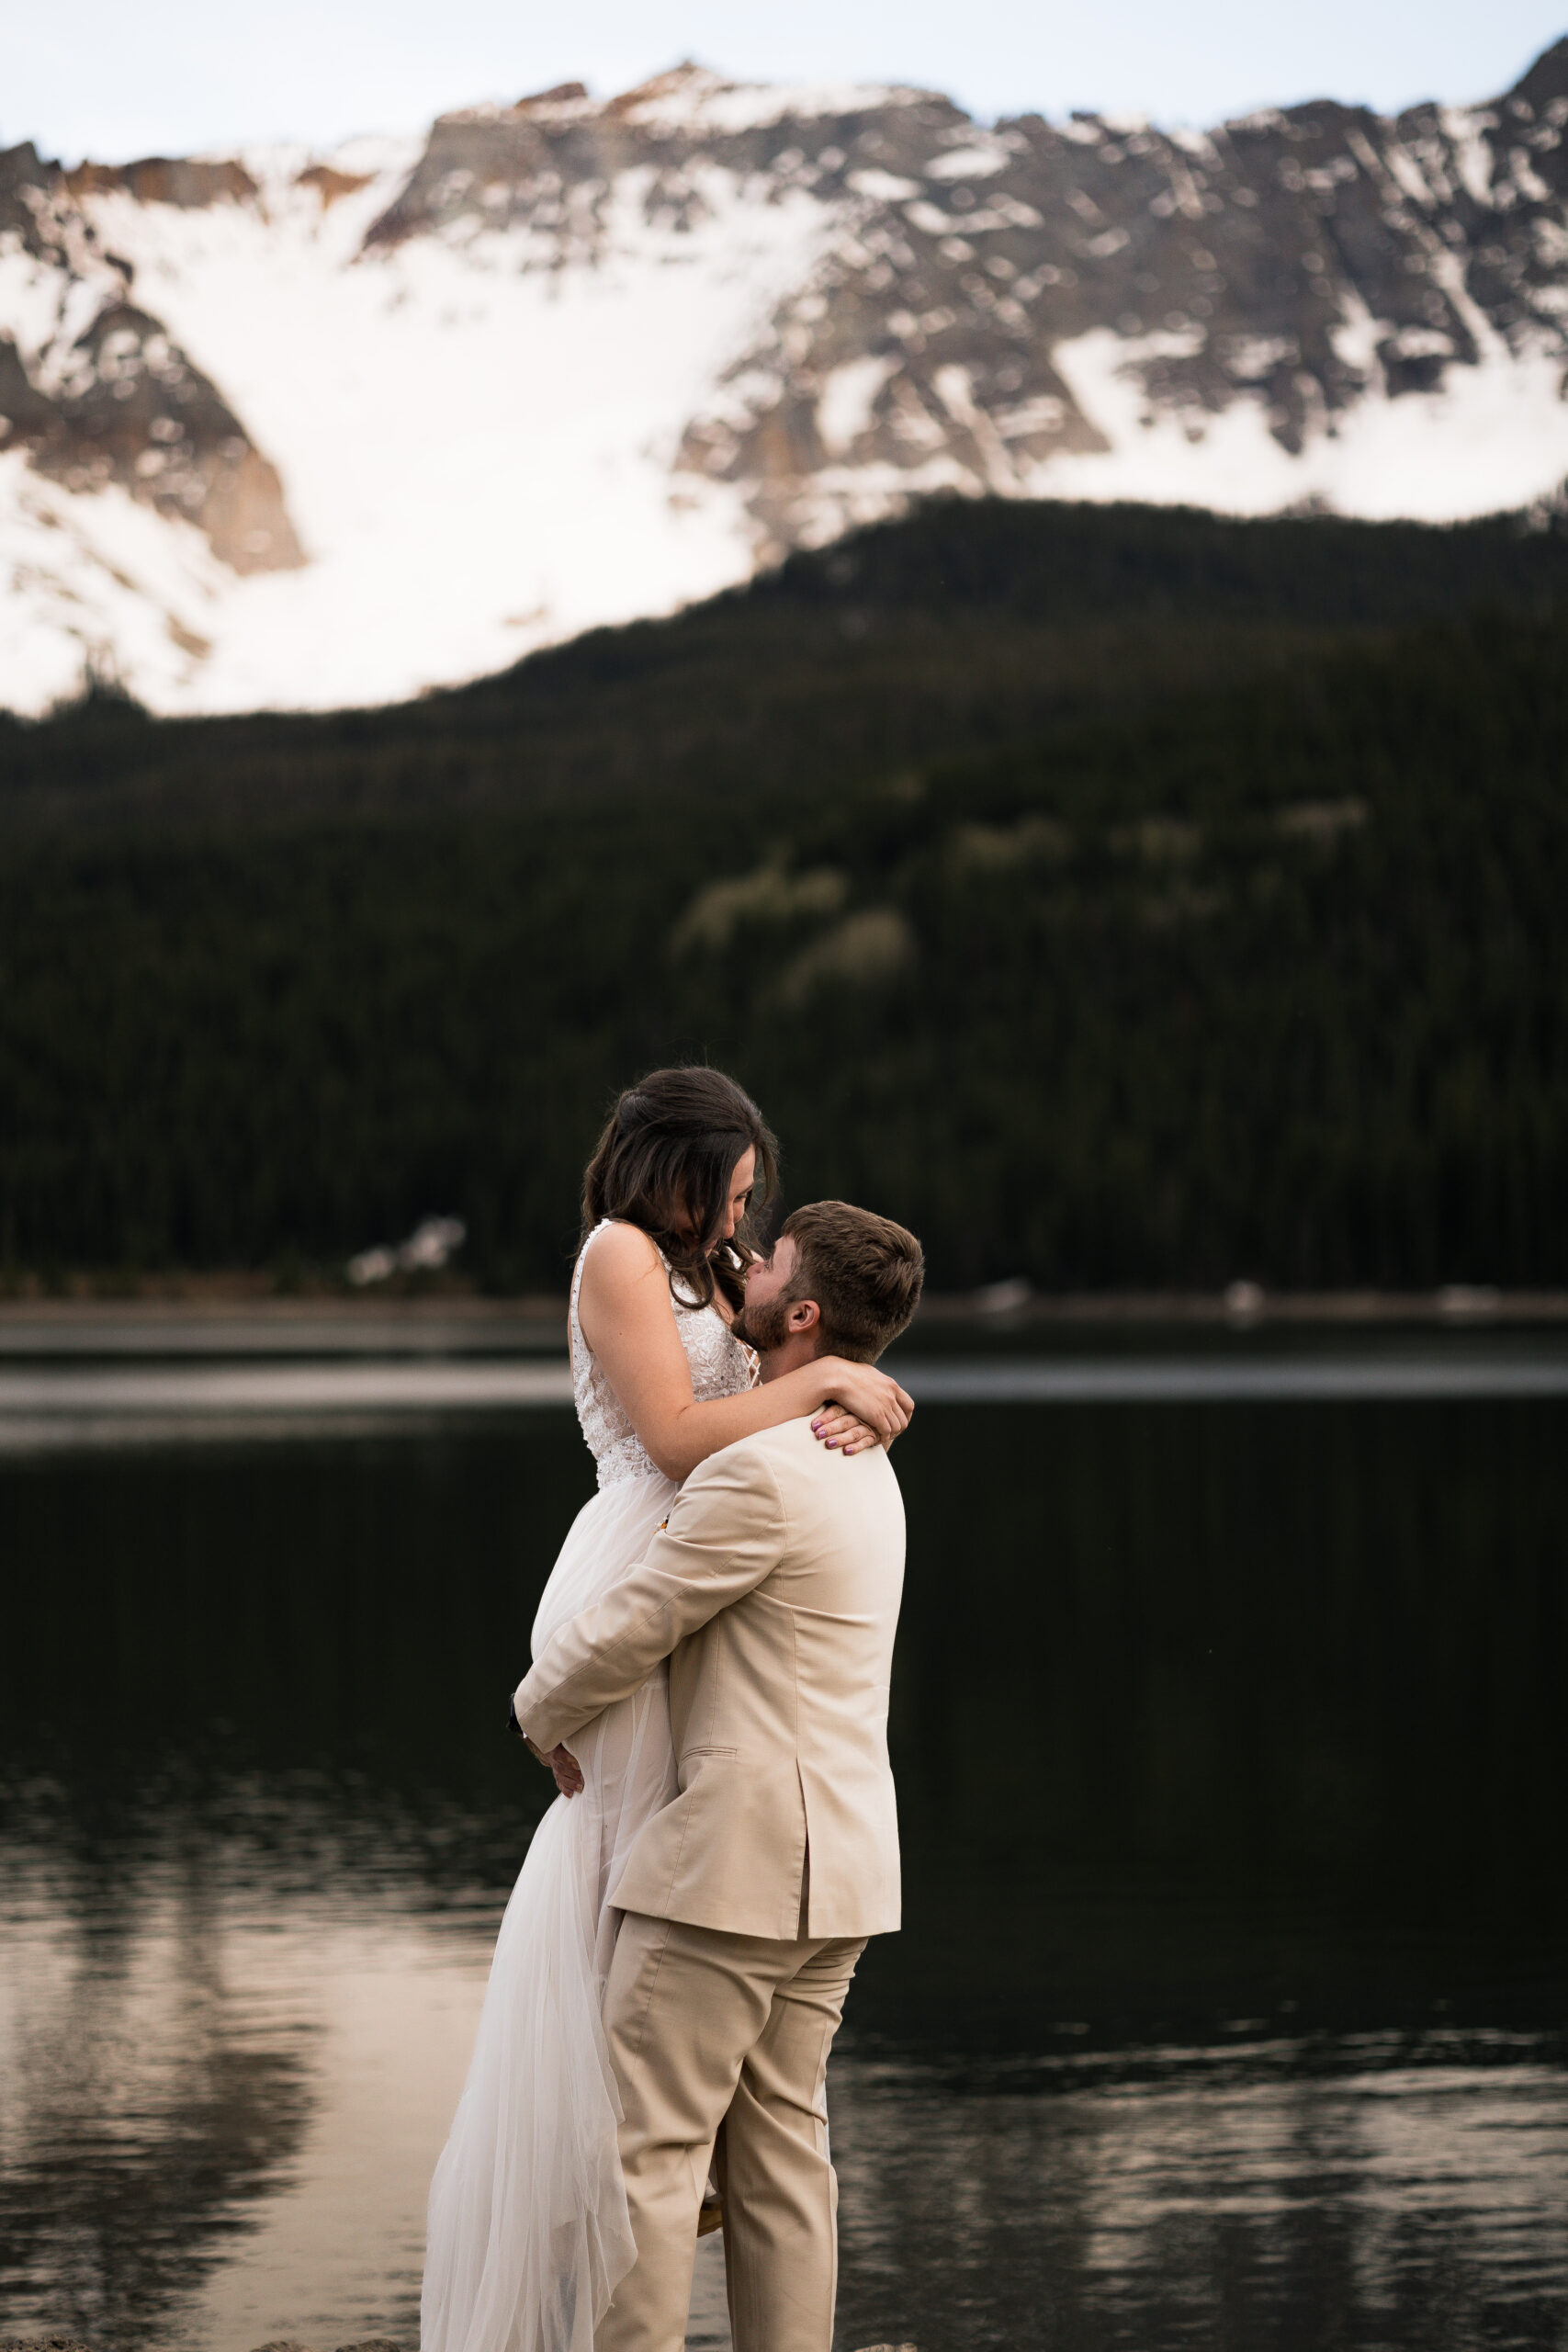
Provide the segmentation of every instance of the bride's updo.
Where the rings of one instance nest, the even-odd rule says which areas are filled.
[[[750,1207],[728,1243],[720,1240],[733,1169],[749,1148],[756,1152],[755,1200],[765,1200],[776,1185],[777,1142],[752,1100],[728,1076],[704,1066],[658,1069],[621,1094],[586,1169],[582,1206],[584,1237],[606,1216],[634,1224],[650,1236],[670,1263],[672,1294],[680,1306],[708,1306],[718,1290],[736,1310],[743,1304],[745,1266],[756,1256]]]

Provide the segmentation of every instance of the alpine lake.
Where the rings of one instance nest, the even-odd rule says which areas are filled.
[[[1461,2352],[1568,2345],[1568,1331],[934,1325],[896,1356],[921,1406],[896,1454],[910,1538],[891,1730],[906,1857],[905,1928],[866,1951],[829,2079],[842,2237],[838,2345],[971,2352]],[[558,1334],[519,1325],[366,1322],[347,1351],[323,1322],[29,1321],[15,1307],[0,1322],[0,2337],[77,2336],[100,2352],[243,2352],[267,2342],[416,2341],[425,2192],[464,2075],[495,1929],[548,1785],[503,1727],[539,1589],[592,1475],[564,1395]],[[699,2248],[689,2344],[728,2346],[718,2239]]]

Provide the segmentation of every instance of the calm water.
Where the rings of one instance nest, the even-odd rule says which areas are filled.
[[[912,1532],[893,1724],[908,1860],[907,1928],[863,1962],[831,2093],[843,2204],[841,2347],[1441,2352],[1568,2344],[1568,1984],[1563,1838],[1568,1350],[1455,1341],[1376,1350],[1377,1380],[1323,1377],[1344,1349],[1223,1344],[1075,1382],[975,1367],[972,1344],[931,1366],[917,1429],[897,1455]],[[200,1367],[164,1365],[151,1389],[132,1367],[10,1365],[0,1398],[0,1530],[6,1589],[0,1664],[0,2333],[79,2332],[107,2352],[234,2352],[287,2335],[324,2346],[379,2331],[413,2345],[424,2192],[462,2075],[499,1910],[542,1802],[540,1778],[500,1732],[539,1587],[589,1478],[570,1417],[513,1396],[214,1389]],[[705,2245],[690,2341],[723,2345],[721,2255]],[[1442,1377],[1387,1379],[1388,1363],[1421,1362]]]

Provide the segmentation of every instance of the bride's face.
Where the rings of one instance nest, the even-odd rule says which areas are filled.
[[[756,1153],[749,1147],[731,1170],[725,1212],[710,1249],[716,1249],[732,1238],[748,1207],[756,1175]],[[695,1221],[687,1212],[682,1219],[681,1228],[689,1238],[694,1234]]]

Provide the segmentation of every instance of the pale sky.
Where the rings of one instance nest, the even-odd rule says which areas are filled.
[[[1034,109],[1057,119],[1075,108],[1145,114],[1158,122],[1207,124],[1258,107],[1326,95],[1391,109],[1426,96],[1459,103],[1497,95],[1568,25],[1568,0],[1323,0],[1286,10],[1263,0],[1121,0],[1118,5],[966,6],[955,0],[770,0],[766,7],[735,0],[473,0],[458,7],[421,0],[270,0],[268,6],[229,7],[215,0],[77,0],[68,11],[11,8],[0,31],[0,146],[28,139],[65,162],[231,149],[248,139],[298,138],[321,147],[363,130],[417,130],[440,111],[486,99],[506,100],[572,78],[606,96],[691,55],[737,79],[903,81],[942,90],[982,117]]]

